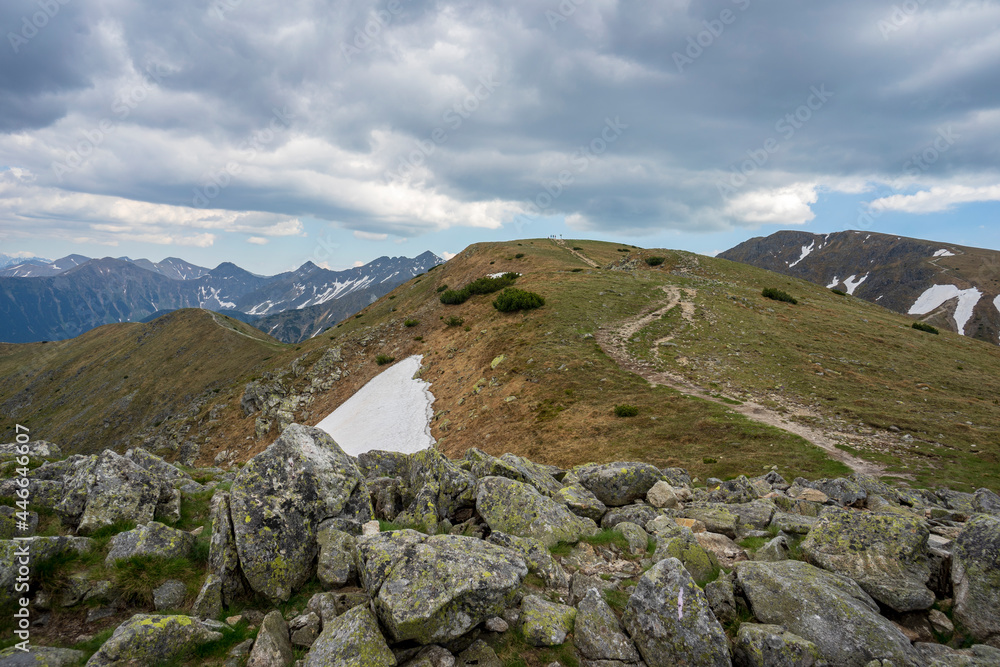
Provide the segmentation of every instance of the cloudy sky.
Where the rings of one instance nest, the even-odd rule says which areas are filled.
[[[820,232],[866,229],[1000,249],[1000,2],[959,0],[717,1],[516,0],[494,1],[180,0],[158,3],[118,0],[3,0],[0,17],[0,253],[183,258],[210,267],[228,259],[259,273],[281,272],[309,260],[339,269],[383,255],[455,254],[471,242],[558,234],[712,253],[786,227]]]

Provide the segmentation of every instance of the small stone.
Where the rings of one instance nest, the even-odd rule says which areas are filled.
[[[503,619],[499,617],[492,617],[485,622],[486,629],[492,632],[501,633],[508,631],[509,627],[508,623]]]
[[[169,609],[176,609],[181,607],[187,594],[185,583],[171,578],[153,591],[154,601],[154,606],[158,612]]]
[[[369,536],[378,534],[380,531],[380,526],[379,521],[375,520],[367,522],[362,525],[362,536]]]
[[[646,498],[650,505],[659,508],[673,508],[678,506],[678,499],[671,485],[667,482],[662,480],[655,483],[651,489],[647,492]]]
[[[928,619],[933,629],[940,634],[949,635],[954,634],[954,626],[950,619],[942,612],[936,609],[931,609],[928,613]]]

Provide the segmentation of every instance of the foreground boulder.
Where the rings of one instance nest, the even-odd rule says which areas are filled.
[[[649,491],[658,481],[665,480],[663,473],[657,468],[649,464],[636,462],[617,462],[607,464],[582,466],[573,470],[582,485],[591,492],[605,505],[611,507],[622,506],[645,497]]]
[[[188,653],[198,646],[222,638],[222,634],[210,630],[199,620],[182,615],[162,616],[138,614],[118,627],[113,634],[86,663],[87,667],[124,667],[128,665],[150,665],[161,664]]]
[[[360,473],[349,456],[324,431],[292,423],[272,445],[249,461],[233,483],[230,500],[234,537],[242,571],[252,589],[274,600],[287,600],[294,591],[313,576],[318,552],[317,531],[320,523],[329,519],[346,518],[351,521],[369,521],[373,515],[368,489]]]
[[[521,582],[529,571],[519,554],[475,538],[446,535],[432,536],[398,551],[399,559],[390,567],[374,601],[376,613],[393,641],[413,640],[420,644],[447,642],[464,634],[480,623],[501,613],[514,599]]]
[[[822,658],[816,645],[787,631],[781,626],[746,623],[741,623],[734,647],[735,664],[741,667],[821,667],[829,664]]]
[[[971,636],[981,642],[1000,648],[1000,518],[987,515],[978,515],[967,523],[955,542],[953,553],[952,574],[955,596],[955,616],[968,630]]]
[[[622,620],[648,667],[671,667],[675,665],[722,667],[731,665],[726,636],[720,624],[713,614],[703,593],[679,560],[669,558],[660,561],[641,578],[629,600]]]
[[[574,630],[574,644],[584,657],[593,661],[605,660],[638,663],[641,658],[632,642],[624,632],[619,621],[608,604],[604,601],[596,588],[590,588],[578,606]]]
[[[116,561],[136,556],[149,555],[167,558],[180,558],[187,557],[196,540],[192,534],[171,528],[158,522],[152,521],[133,530],[119,533],[112,538],[105,563],[110,566]]]
[[[378,622],[367,606],[357,606],[325,624],[322,632],[312,646],[305,660],[305,667],[327,667],[334,664],[340,667],[393,667],[398,664],[380,631]]]
[[[221,583],[221,594],[223,603],[228,604],[247,591],[247,586],[239,564],[239,560],[231,517],[230,494],[218,491],[212,498],[211,512],[212,530],[208,566],[209,572],[217,577]]]
[[[737,582],[755,617],[762,623],[786,626],[787,630],[815,644],[826,660],[835,665],[849,667],[864,667],[872,660],[889,660],[896,666],[920,664],[908,639],[887,619],[879,615],[878,606],[854,581],[842,575],[834,574],[799,561],[762,562],[746,561],[736,565]]]
[[[86,535],[99,528],[119,522],[131,522],[142,524],[154,520],[163,485],[151,473],[130,460],[110,450],[105,450],[99,455],[81,458],[67,475],[63,487],[63,498],[55,507],[65,523],[77,529],[78,533]]]
[[[598,529],[593,521],[570,512],[565,506],[541,494],[532,486],[503,477],[487,477],[479,480],[476,499],[476,508],[491,529],[520,537],[529,537],[537,539],[547,547],[555,546],[559,541],[576,542],[582,537],[595,534]]]
[[[534,595],[524,596],[521,607],[520,618],[521,629],[526,641],[533,646],[555,646],[563,643],[568,633],[573,631],[577,610],[571,606],[550,602]]]
[[[935,601],[934,593],[925,585],[930,577],[928,542],[929,531],[921,520],[896,514],[847,511],[833,511],[825,514],[810,532],[802,544],[802,551],[807,561],[824,569],[846,575],[855,581],[873,598],[899,612],[928,609]]]

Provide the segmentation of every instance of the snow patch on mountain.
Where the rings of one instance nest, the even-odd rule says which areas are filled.
[[[397,363],[373,378],[331,414],[318,423],[317,427],[330,435],[347,454],[354,456],[375,449],[409,453],[414,453],[430,447],[435,441],[430,432],[430,421],[433,415],[432,405],[435,398],[430,391],[430,383],[415,377],[420,368],[422,356],[415,355]]]
[[[838,276],[834,276],[834,277],[831,283],[826,286],[829,289],[836,287],[839,282]]]
[[[931,312],[949,300],[957,298],[958,302],[954,314],[958,333],[965,336],[964,327],[972,316],[974,308],[982,296],[982,292],[975,287],[964,290],[960,290],[956,285],[934,285],[923,292],[907,313],[913,315],[922,315]]]
[[[934,253],[933,257],[944,257],[955,256],[955,254],[951,252],[946,249],[940,249]]]
[[[844,280],[844,283],[847,288],[847,292],[849,295],[853,295],[855,290],[867,279],[870,274],[866,274],[859,279],[855,280],[856,276],[852,275]]]
[[[795,266],[808,256],[813,250],[815,246],[815,240],[808,246],[801,246],[802,253],[798,260],[788,265],[790,269]]]
[[[208,286],[200,286],[198,292],[198,299],[199,307],[210,309],[217,307],[235,309],[237,305],[232,302],[226,301],[224,296],[220,296],[221,289]]]

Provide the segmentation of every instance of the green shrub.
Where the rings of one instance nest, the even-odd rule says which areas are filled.
[[[614,414],[618,417],[631,417],[639,415],[639,410],[637,406],[626,404],[621,404],[614,407]]]
[[[523,253],[517,253],[516,255],[515,253],[515,258],[518,259],[522,258],[526,255]]]
[[[378,366],[380,366],[388,364],[394,361],[395,357],[383,354],[378,354],[375,359]]]
[[[443,292],[439,298],[441,303],[447,305],[458,305],[464,303],[471,296],[469,292],[463,289],[464,290],[447,290]]]
[[[939,330],[932,326],[922,322],[915,322],[910,326],[914,329],[937,335],[939,334]]]
[[[419,324],[419,320],[413,319],[408,319],[403,322],[405,327],[413,327],[418,325]]]
[[[439,293],[443,292],[448,289],[448,285],[444,284],[440,286],[436,289],[437,293]]]
[[[482,277],[468,284],[464,289],[471,294],[487,294],[496,292],[513,284],[520,275],[515,272],[507,272],[497,277]]]
[[[460,326],[464,324],[464,318],[457,317],[453,316],[450,316],[444,320],[445,324],[450,327],[455,327]]]
[[[582,251],[583,249],[583,248],[578,246],[574,246],[572,249],[575,251]]]
[[[579,268],[575,268],[570,271],[572,272],[581,272],[585,269]]]
[[[847,296],[846,292],[842,290],[834,288],[834,289],[830,290],[835,294],[842,296]]]
[[[662,265],[665,261],[665,257],[659,256],[654,256],[652,257],[647,257],[645,260],[646,264],[652,267]]]
[[[797,304],[799,302],[793,297],[784,291],[774,288],[766,288],[762,290],[762,296],[777,301],[785,302],[793,304]]]
[[[507,288],[502,291],[493,302],[494,308],[501,312],[513,312],[521,310],[528,310],[538,308],[544,305],[545,301],[543,297],[539,294],[515,288]]]

